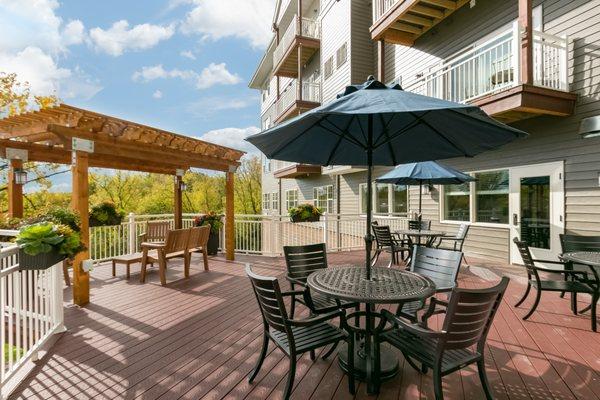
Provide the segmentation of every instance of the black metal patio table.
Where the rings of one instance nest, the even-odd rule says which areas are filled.
[[[383,329],[385,322],[381,314],[375,311],[374,306],[378,304],[391,304],[422,299],[432,296],[435,292],[435,283],[429,278],[407,271],[389,268],[373,267],[371,271],[371,279],[367,281],[366,268],[361,267],[331,267],[311,274],[308,278],[308,286],[313,290],[322,294],[343,300],[354,302],[365,303],[365,311],[359,311],[346,315],[349,321],[356,317],[364,317],[365,323],[363,329],[360,324],[349,326],[353,331],[364,336],[364,342],[356,344],[355,348],[354,377],[367,381],[367,389],[369,393],[378,393],[380,381],[393,377],[398,371],[398,361],[391,349],[374,341],[376,334]],[[347,351],[345,347],[339,350],[338,356],[340,367],[348,373],[347,358]],[[375,320],[380,320],[376,327]]]
[[[394,231],[395,234],[406,236],[409,242],[409,246],[412,248],[413,244],[424,245],[430,248],[435,240],[435,239],[446,235],[446,232],[442,231],[428,230],[406,229],[402,230],[398,230]]]
[[[564,253],[559,257],[564,261],[569,262],[575,264],[579,264],[588,266],[592,275],[593,275],[596,282],[600,282],[600,251],[580,251],[576,252],[572,252]],[[580,311],[585,312],[590,309],[591,305],[587,307]],[[596,287],[596,291],[600,290],[600,288]]]

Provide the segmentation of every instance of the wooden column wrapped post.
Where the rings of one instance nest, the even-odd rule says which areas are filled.
[[[230,170],[226,174],[226,202],[225,225],[225,238],[226,260],[233,261],[234,259],[235,242],[234,221],[234,175],[235,167],[230,167]]]
[[[520,67],[521,71],[521,84],[533,84],[533,44],[534,46],[533,35],[532,8],[532,0],[519,0],[518,5],[519,24],[521,29],[523,29],[523,33],[521,43],[521,63]]]
[[[380,82],[385,83],[385,42],[382,38],[377,41],[377,50],[378,54],[377,67],[377,78]]]
[[[182,229],[182,189],[181,191],[182,183],[182,176],[177,175],[175,176],[174,193],[174,223],[175,229]]]
[[[73,152],[72,177],[72,198],[71,207],[80,214],[81,222],[81,239],[87,249],[89,246],[89,194],[88,169],[89,159],[87,153],[79,151]],[[85,250],[76,256],[73,263],[73,299],[74,303],[80,306],[86,305],[89,301],[90,288],[89,285],[89,273],[84,271],[82,267],[82,261],[89,259],[89,251]]]
[[[22,160],[16,159],[11,159],[10,162],[10,167],[8,175],[8,185],[7,189],[8,193],[8,214],[10,218],[23,218],[23,185],[15,183],[15,179],[14,172],[18,169],[22,169],[23,165]]]

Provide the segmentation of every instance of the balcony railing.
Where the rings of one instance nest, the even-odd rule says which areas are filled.
[[[399,2],[399,0],[373,0],[373,24],[377,21],[392,8],[392,6]]]
[[[317,103],[321,103],[321,87],[320,83],[310,82],[302,82],[302,98],[298,98],[297,80],[293,80],[288,87],[284,90],[276,104],[276,114],[278,118],[296,102],[299,101],[304,101]]]
[[[444,62],[406,86],[406,90],[425,95],[457,102],[467,102],[476,98],[501,91],[520,84],[520,47],[521,39],[519,25],[515,23],[511,29],[486,42]],[[567,39],[534,30],[533,62],[534,78],[534,85],[564,91],[568,91],[567,70]]]
[[[297,36],[299,36],[316,39],[320,39],[321,32],[320,31],[320,23],[316,20],[305,18],[300,18],[296,15],[294,15],[291,22],[284,33],[281,37],[278,45],[273,53],[273,65],[277,66],[282,59],[286,52]]]

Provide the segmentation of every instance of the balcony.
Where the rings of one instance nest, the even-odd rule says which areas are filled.
[[[286,30],[280,38],[279,43],[273,53],[273,58],[274,74],[279,76],[295,78],[298,76],[298,65],[305,65],[312,56],[320,47],[320,39],[321,31],[319,22],[315,20],[307,18],[300,18],[296,15],[294,15],[290,24]],[[300,63],[298,59],[298,48],[301,48]]]
[[[468,0],[373,0],[373,24],[370,29],[372,40],[384,39],[386,42],[391,43],[412,46],[415,40],[437,24],[446,18],[456,10],[468,3]]]
[[[316,165],[302,164],[283,161],[275,161],[274,170],[273,174],[275,178],[284,179],[292,179],[310,176],[313,175],[321,175],[321,167]]]
[[[340,166],[330,166],[322,167],[322,175],[342,175],[366,171],[366,168],[357,166],[342,165]]]
[[[538,31],[533,31],[533,84],[523,84],[521,78],[521,39],[519,25],[515,23],[512,28],[484,43],[460,54],[433,67],[426,73],[407,83],[406,90],[447,100],[478,105],[487,113],[497,119],[507,123],[539,115],[550,115],[565,116],[573,114],[576,95],[568,92],[567,39]]]
[[[321,102],[321,85],[317,82],[302,82],[302,93],[298,93],[297,80],[293,80],[287,88],[284,89],[276,103],[275,118],[275,123],[280,123],[288,119],[298,115],[304,112],[319,106]]]

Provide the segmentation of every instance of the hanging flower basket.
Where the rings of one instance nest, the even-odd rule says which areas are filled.
[[[317,207],[316,207],[311,204],[302,204],[297,207],[289,209],[289,214],[291,222],[295,223],[302,222],[316,222],[320,220],[320,216],[322,215],[322,211]]]

